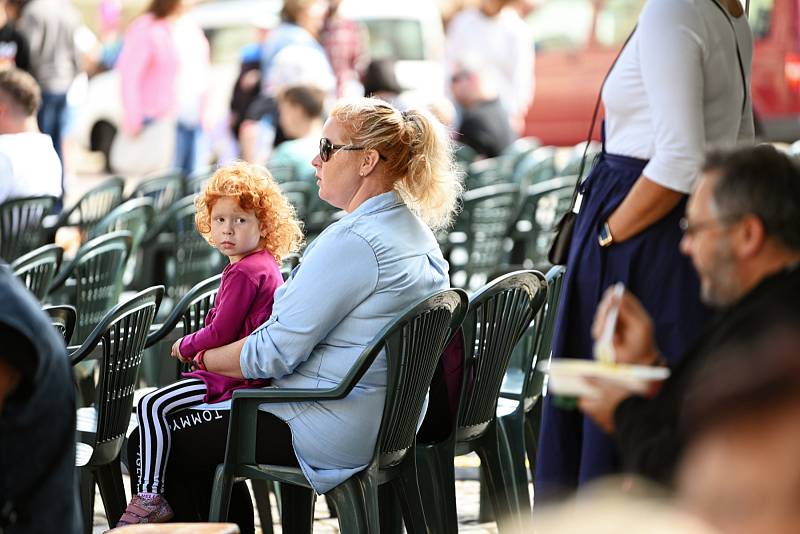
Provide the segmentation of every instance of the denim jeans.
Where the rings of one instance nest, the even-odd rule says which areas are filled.
[[[58,199],[55,212],[59,211],[62,206],[64,183],[62,143],[62,136],[64,131],[66,119],[67,100],[65,93],[55,93],[43,92],[41,105],[37,117],[40,130],[44,133],[51,136],[55,150],[62,164],[62,198]]]
[[[200,126],[192,126],[179,122],[177,124],[175,148],[175,167],[181,169],[184,176],[190,176],[197,168],[197,151],[201,130]]]

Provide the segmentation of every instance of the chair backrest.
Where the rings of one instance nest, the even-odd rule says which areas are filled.
[[[424,401],[440,356],[446,345],[463,320],[467,306],[467,294],[456,288],[437,292],[409,309],[377,336],[370,350],[379,351],[385,349],[387,364],[387,395],[376,445],[377,460],[380,467],[389,467],[400,462],[408,450],[414,446],[418,423]]]
[[[126,230],[131,232],[132,238],[131,252],[136,251],[153,221],[155,214],[153,199],[144,197],[132,199],[122,203],[89,229],[88,238],[92,239],[101,235],[116,231]]]
[[[296,181],[298,180],[298,176],[296,176],[295,167],[290,164],[268,164],[267,166],[270,173],[275,181],[280,184]]]
[[[184,182],[181,172],[178,169],[155,177],[142,180],[134,189],[129,196],[129,199],[142,198],[150,198],[153,202],[153,206],[157,213],[164,213],[175,201],[183,196]]]
[[[576,175],[559,177],[529,186],[525,192],[515,226],[516,231],[524,236],[524,256],[536,267],[549,264],[547,256],[556,232],[556,227],[563,214],[571,208],[572,197],[577,177]]]
[[[500,155],[492,158],[487,158],[475,161],[469,165],[465,181],[466,190],[468,191],[492,185],[503,184],[512,182],[513,166],[515,159],[512,155]]]
[[[462,325],[464,356],[464,367],[459,408],[457,419],[456,440],[460,442],[478,438],[484,433],[494,418],[500,389],[513,349],[535,316],[544,304],[546,296],[546,283],[543,275],[536,271],[517,271],[495,279],[471,297],[467,314]]]
[[[153,346],[174,330],[178,323],[182,321],[182,335],[187,336],[205,327],[205,319],[209,311],[214,305],[221,281],[222,275],[218,274],[197,284],[188,292],[181,299],[172,309],[168,317],[161,323],[156,331],[149,334],[147,338],[146,348]],[[189,370],[189,365],[182,363],[176,359],[176,379],[180,378],[180,373]]]
[[[168,216],[165,228],[173,237],[174,250],[173,254],[167,257],[167,263],[165,267],[167,291],[169,296],[176,299],[180,298],[188,292],[193,286],[222,271],[225,258],[200,235],[195,226],[195,209],[193,196],[187,196],[175,203]]]
[[[51,196],[30,197],[11,199],[0,204],[0,258],[10,262],[48,242],[49,230],[43,227],[43,221],[46,215],[51,212],[57,199]]]
[[[207,182],[216,170],[213,169],[204,169],[194,173],[186,178],[186,182],[184,188],[184,195],[195,195],[200,193]]]
[[[117,304],[122,288],[122,279],[132,240],[130,232],[122,231],[107,234],[89,241],[79,249],[74,259],[59,272],[51,287],[51,292],[66,284],[67,280],[74,280],[75,285],[70,304],[74,305],[78,312],[78,324],[74,335],[77,342],[82,342],[110,308]]]
[[[53,279],[61,264],[64,249],[50,243],[34,250],[16,259],[11,265],[13,272],[23,283],[41,302],[47,294]]]
[[[289,201],[294,206],[297,218],[304,221],[307,217],[309,208],[316,194],[317,187],[310,182],[304,181],[287,181],[280,184],[280,188]]]
[[[68,305],[56,305],[54,306],[47,306],[43,307],[43,311],[47,313],[50,317],[53,325],[59,332],[63,336],[65,344],[69,345],[77,320],[77,313],[75,307]]]
[[[122,202],[124,185],[124,180],[120,177],[111,177],[86,192],[74,205],[62,212],[56,226],[76,226],[86,230],[98,222]]]
[[[454,230],[465,233],[466,263],[460,269],[454,265],[453,274],[461,270],[466,272],[465,288],[475,286],[472,279],[475,274],[487,275],[503,263],[503,259],[507,252],[506,243],[509,234],[509,230],[517,215],[519,202],[519,187],[515,184],[499,184],[469,191],[463,195],[463,211],[459,214]],[[455,285],[461,285],[456,277],[451,276]]]
[[[97,412],[97,430],[95,436],[95,447],[90,463],[110,463],[119,453],[129,424],[138,372],[148,332],[159,307],[164,291],[163,285],[143,290],[126,302],[117,305],[106,314],[79,348],[71,356],[74,364],[84,359],[98,344],[102,344],[102,356],[99,363],[99,380],[96,392],[95,405]]]
[[[558,172],[559,176],[573,175],[577,175],[586,145],[584,141],[574,146],[569,159],[563,167]],[[594,158],[602,149],[602,145],[595,141],[591,141],[586,157],[586,162],[584,166],[583,175],[585,177],[591,168]]]
[[[536,316],[534,327],[536,331],[531,343],[529,357],[526,369],[526,377],[522,392],[522,398],[525,399],[526,405],[531,405],[542,395],[545,374],[538,370],[538,364],[550,360],[553,335],[558,306],[565,270],[565,266],[553,266],[547,273],[545,277],[547,285],[547,298],[545,304]]]
[[[549,146],[541,147],[524,156],[515,168],[513,181],[520,184],[523,189],[530,185],[536,184],[553,178],[557,175],[556,162],[556,151],[555,147]]]

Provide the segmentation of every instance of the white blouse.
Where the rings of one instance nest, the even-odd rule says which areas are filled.
[[[752,36],[745,15],[734,18],[723,12],[710,0],[648,0],[640,15],[638,26],[628,45],[622,53],[603,90],[607,152],[649,160],[642,175],[667,188],[686,193],[691,192],[707,148],[753,142],[754,131],[752,109],[749,92],[752,57]],[[748,91],[746,110],[742,113],[743,83],[736,51],[737,40],[746,76]],[[735,33],[725,16],[733,22]]]

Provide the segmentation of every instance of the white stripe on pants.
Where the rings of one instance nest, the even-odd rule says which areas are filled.
[[[141,436],[140,443],[140,453],[141,465],[137,492],[163,493],[164,477],[171,444],[171,431],[167,422],[167,415],[177,411],[202,404],[207,390],[204,382],[198,379],[186,379],[164,387],[143,396],[139,401],[137,416]]]

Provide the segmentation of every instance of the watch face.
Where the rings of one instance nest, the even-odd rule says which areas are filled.
[[[604,223],[600,228],[598,234],[598,240],[600,245],[604,247],[610,245],[613,239],[606,223]]]

